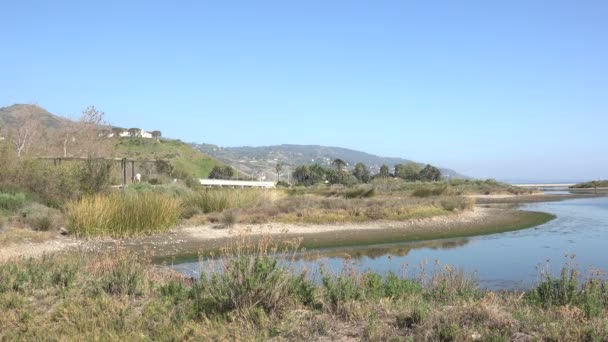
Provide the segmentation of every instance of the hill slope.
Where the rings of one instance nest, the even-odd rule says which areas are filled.
[[[20,120],[27,118],[25,117],[33,116],[39,119],[43,128],[50,129],[58,129],[71,120],[52,114],[40,106],[27,104],[16,104],[6,107],[0,108],[0,127],[5,127],[9,128],[18,125]]]
[[[385,164],[391,167],[396,164],[412,162],[408,159],[384,157],[345,148],[314,145],[294,145],[290,144],[255,147],[223,147],[207,144],[194,144],[195,148],[247,173],[272,180],[276,178],[275,164],[279,162],[292,168],[298,165],[309,165],[313,164],[330,165],[333,160],[337,158],[344,160],[351,168],[357,163],[361,162],[367,165],[373,173],[377,173],[381,165]],[[443,168],[441,171],[444,176],[451,178],[465,178],[453,170]]]
[[[214,165],[224,165],[219,161],[205,154],[178,140],[164,139],[124,138],[109,138],[112,143],[112,156],[119,158],[125,157],[130,158],[163,159],[169,160],[178,174],[186,174],[198,178],[204,178],[208,176]],[[52,114],[43,108],[36,105],[16,104],[11,106],[0,108],[0,127],[7,129],[17,128],[21,120],[33,117],[39,122],[42,129],[41,134],[45,134],[45,143],[52,143],[54,132],[74,122],[66,118]]]
[[[130,138],[115,138],[114,151],[114,157],[157,159],[168,159],[179,174],[186,174],[196,178],[206,178],[209,174],[214,166],[221,166],[224,164],[193,148],[189,145],[178,140],[162,139]]]

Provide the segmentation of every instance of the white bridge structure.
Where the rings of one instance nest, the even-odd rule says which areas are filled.
[[[243,188],[247,187],[268,188],[276,188],[276,182],[260,181],[255,181],[233,180],[211,179],[199,179],[201,185],[205,186],[224,187],[238,187]]]

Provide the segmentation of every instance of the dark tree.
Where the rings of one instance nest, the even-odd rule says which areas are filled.
[[[161,131],[157,130],[155,130],[151,132],[152,137],[156,138],[160,138],[162,135]]]
[[[128,131],[130,136],[132,137],[136,137],[140,135],[141,133],[141,129],[137,128],[129,128]]]
[[[407,181],[415,181],[420,180],[420,173],[422,169],[420,165],[414,162],[407,162],[409,163],[395,165],[395,176],[406,180]]]
[[[275,167],[275,170],[277,174],[277,182],[281,181],[280,180],[280,173],[283,169],[283,165],[279,162],[278,161]]]
[[[346,162],[341,159],[337,158],[334,161],[333,159],[332,165],[334,165],[338,171],[342,171],[342,169],[346,166]]]
[[[424,169],[421,170],[419,175],[422,180],[429,181],[439,181],[441,178],[441,173],[439,169],[429,164],[427,164]]]
[[[362,163],[357,163],[354,168],[353,175],[359,182],[364,183],[368,183],[370,180],[370,172],[366,165]]]
[[[380,168],[380,170],[378,176],[382,178],[386,178],[390,177],[390,173],[389,168],[386,164],[383,164]]]
[[[312,180],[311,173],[309,167],[305,166],[297,166],[292,175],[295,183],[301,185],[311,185],[315,182]]]
[[[232,167],[228,166],[220,167],[222,166],[214,166],[212,170],[209,175],[210,180],[211,179],[228,179],[232,178],[234,174],[234,170]]]

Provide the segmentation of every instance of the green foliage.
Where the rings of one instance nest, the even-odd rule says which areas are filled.
[[[196,312],[200,314],[222,314],[234,311],[245,314],[255,308],[260,308],[269,313],[276,310],[280,311],[285,301],[288,301],[292,290],[298,290],[299,294],[306,296],[306,286],[302,284],[294,285],[294,281],[304,281],[294,279],[290,273],[279,264],[277,257],[262,253],[255,255],[240,255],[229,261],[225,265],[222,273],[203,274],[199,282],[193,288],[192,294]]]
[[[53,207],[60,207],[65,201],[77,198],[80,193],[80,185],[76,176],[76,169],[74,165],[68,163],[56,166],[47,161],[24,159],[10,163],[4,164],[0,176],[0,188],[5,192],[13,192],[11,193],[23,192],[28,199],[38,201]]]
[[[105,191],[109,188],[112,163],[113,162],[102,159],[97,159],[89,158],[79,166],[77,174],[81,189],[84,193],[89,195],[99,193]]]
[[[310,186],[321,183],[351,185],[357,183],[357,179],[347,171],[340,168],[335,170],[327,168],[317,164],[309,166],[298,166],[294,171],[292,175],[296,185]]]
[[[368,198],[372,197],[376,194],[375,189],[376,188],[370,187],[366,188],[362,187],[358,187],[356,188],[350,189],[344,192],[342,196],[345,198]]]
[[[200,178],[207,178],[213,167],[217,165],[221,166],[223,164],[218,161],[182,142],[177,140],[163,139],[129,138],[114,139],[115,143],[114,147],[115,155],[119,157],[155,159],[155,167],[157,173],[169,175],[179,178],[186,175],[195,179]]]
[[[13,194],[9,193],[0,193],[0,209],[4,209],[9,211],[13,211],[18,209],[22,207],[26,202],[26,196],[22,193],[17,193]]]
[[[541,273],[541,282],[531,291],[526,294],[526,298],[528,301],[544,307],[572,305],[580,307],[588,318],[598,317],[608,306],[608,284],[605,280],[592,277],[579,286],[579,273],[575,268],[568,264],[561,268],[560,276],[557,278],[552,277],[546,270]]]
[[[146,286],[145,279],[145,273],[144,264],[138,260],[130,260],[126,258],[118,258],[110,269],[104,269],[100,281],[101,287],[107,294],[121,296],[138,296],[142,294]]]
[[[369,170],[365,164],[361,163],[357,163],[353,171],[353,175],[359,182],[364,183],[368,183],[371,179],[370,171]]]
[[[395,165],[395,177],[401,178],[407,181],[415,181],[420,180],[420,172],[422,171],[422,167],[418,163],[412,162],[404,164],[399,164]]]
[[[345,268],[341,274],[335,276],[325,274],[322,278],[326,303],[333,312],[341,312],[348,303],[354,301],[376,301],[382,298],[399,298],[416,293],[421,293],[423,287],[414,281],[397,277],[394,273],[390,272],[384,278],[377,274],[373,273],[366,273],[358,275],[349,268]]]
[[[85,197],[81,200],[72,202],[67,205],[67,214],[70,230],[79,236],[110,236],[119,237],[149,234],[166,231],[175,225],[181,213],[182,205],[180,200],[167,195],[143,192],[133,194],[113,193],[106,195],[98,195]]]
[[[601,278],[591,277],[565,305],[548,305],[528,299],[521,301],[520,293],[507,291],[486,291],[473,296],[461,288],[469,282],[441,274],[409,279],[390,274],[384,277],[371,273],[360,274],[348,266],[340,275],[324,275],[324,285],[313,282],[302,272],[294,271],[286,260],[293,260],[293,254],[286,256],[285,251],[259,246],[246,248],[236,247],[234,251],[206,263],[205,271],[200,280],[193,280],[168,269],[150,264],[150,260],[120,251],[106,253],[57,255],[15,260],[0,264],[0,322],[2,338],[10,340],[60,340],[64,339],[107,340],[269,340],[365,339],[370,340],[456,341],[469,340],[496,341],[521,340],[528,337],[551,341],[604,341],[608,336],[606,294]],[[451,296],[438,296],[434,294],[449,291]],[[220,267],[212,267],[209,262],[214,262]],[[564,278],[572,276],[569,270]]]
[[[232,167],[228,166],[214,166],[209,175],[210,180],[211,179],[231,179],[234,175],[234,170]]]
[[[442,183],[440,184],[422,184],[415,187],[412,193],[412,196],[419,197],[423,197],[438,196],[442,195],[448,191],[448,185]]]
[[[380,168],[378,176],[380,178],[386,178],[390,177],[390,172],[389,167],[385,164],[383,164]]]
[[[573,268],[563,267],[559,278],[557,279],[552,278],[550,274],[543,275],[543,279],[537,287],[533,291],[528,294],[528,299],[540,303],[547,306],[558,305],[567,305],[571,304],[575,301],[578,291],[578,272]]]
[[[425,168],[420,171],[420,175],[419,176],[421,180],[426,181],[435,182],[440,180],[441,178],[441,173],[439,169],[431,165],[426,165]]]

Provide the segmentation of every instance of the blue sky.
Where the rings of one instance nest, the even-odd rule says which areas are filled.
[[[472,176],[503,179],[564,180],[608,178],[608,137],[608,1],[245,1],[8,1],[1,2],[0,41],[0,107],[16,103],[36,103],[59,115],[75,116],[90,104],[104,111],[109,122],[120,126],[162,130],[165,136],[226,146],[292,143],[342,146],[387,156],[403,157],[453,168]]]

